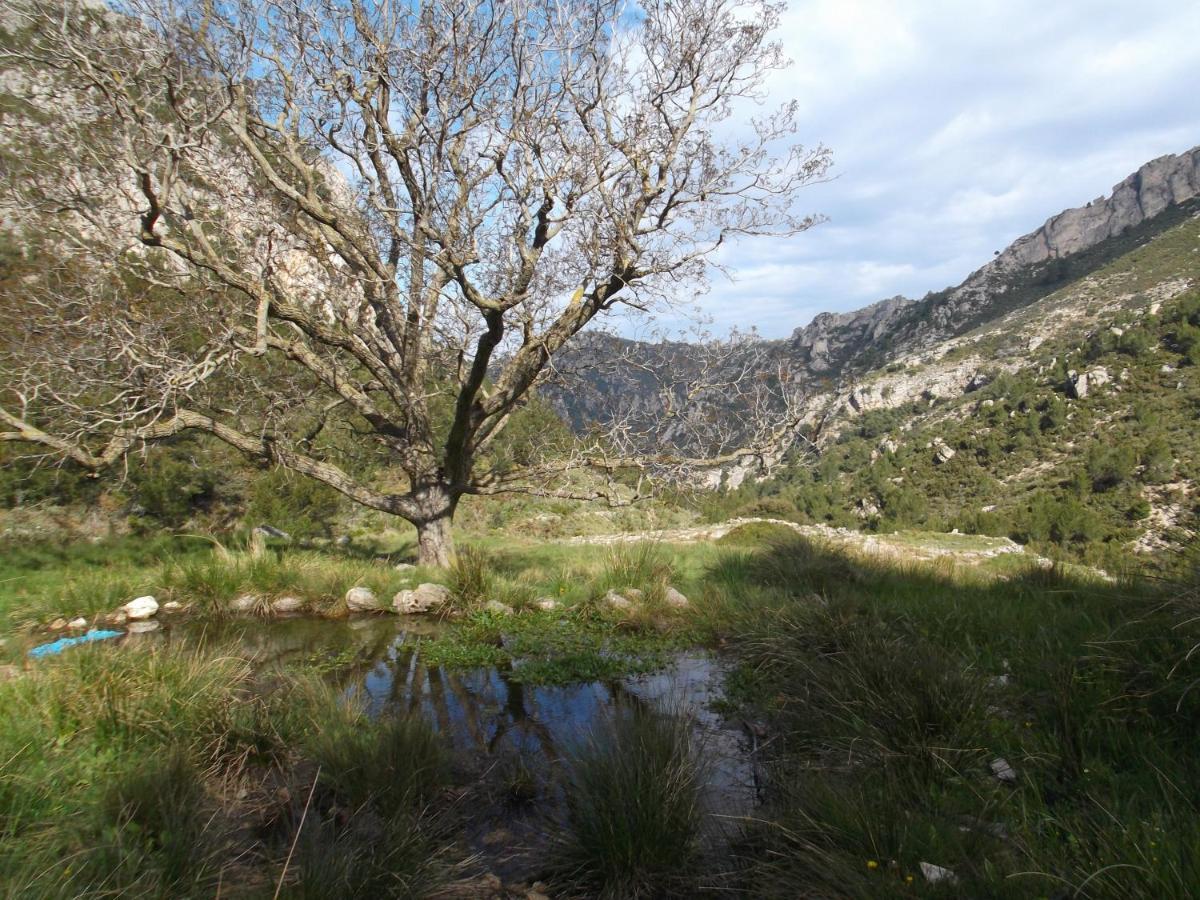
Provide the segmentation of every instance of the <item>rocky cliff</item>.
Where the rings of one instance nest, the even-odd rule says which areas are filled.
[[[1097,198],[1083,207],[1067,210],[1051,218],[1035,231],[1018,239],[991,263],[975,274],[984,274],[990,270],[1035,264],[1047,259],[1070,255],[1088,248],[1157,216],[1171,206],[1181,204],[1200,194],[1200,146],[1178,155],[1169,155],[1150,161],[1114,187],[1110,196]]]
[[[913,301],[898,296],[847,314],[821,314],[809,325],[794,332],[791,341],[797,360],[813,373],[865,372],[891,357],[937,343],[1040,299],[1068,282],[1084,276],[1131,246],[1178,222],[1171,212],[1187,212],[1200,204],[1200,146],[1177,155],[1168,155],[1149,162],[1114,187],[1111,195],[1053,216],[1035,231],[1021,237],[959,285]]]

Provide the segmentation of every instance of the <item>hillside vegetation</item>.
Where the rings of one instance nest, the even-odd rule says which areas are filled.
[[[853,395],[861,410],[845,405],[825,424],[829,434],[818,459],[802,457],[770,481],[749,484],[709,504],[710,514],[766,514],[885,531],[917,527],[1009,536],[1055,555],[1118,569],[1167,544],[1187,539],[1200,517],[1200,447],[1196,426],[1200,413],[1200,291],[1188,288],[1200,263],[1200,218],[1190,218],[1076,283],[998,321],[927,352],[905,356],[855,385]],[[1077,385],[1081,374],[1088,377],[1083,392]]]

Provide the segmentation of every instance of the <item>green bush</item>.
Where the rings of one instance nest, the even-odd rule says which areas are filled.
[[[1014,538],[1025,543],[1033,541],[1059,544],[1084,543],[1100,539],[1105,531],[1103,520],[1091,509],[1074,497],[1061,497],[1045,492],[1037,492],[1025,510],[1016,516]]]
[[[1126,443],[1113,446],[1097,442],[1089,447],[1086,463],[1086,469],[1091,480],[1093,489],[1099,492],[1110,490],[1128,480],[1134,470],[1136,459],[1133,451]]]
[[[74,503],[93,503],[102,486],[99,481],[84,469],[72,463],[56,464],[39,451],[32,451],[14,444],[0,441],[0,507],[14,507],[42,502],[63,505]]]
[[[327,536],[331,534],[334,522],[343,508],[342,496],[328,486],[314,480],[281,468],[273,468],[254,481],[244,519],[252,526],[268,524],[288,532],[296,537]]]
[[[182,748],[175,747],[140,764],[138,768],[119,774],[109,787],[104,805],[109,822],[121,840],[112,848],[113,864],[137,867],[149,864],[161,867],[162,881],[169,885],[180,885],[204,868],[206,854],[206,828],[213,818],[204,808],[205,796],[201,776]]]
[[[371,808],[387,819],[403,813],[415,813],[445,787],[449,779],[449,760],[442,743],[428,722],[419,717],[404,717],[375,722],[360,717],[348,716],[342,721],[329,723],[311,738],[308,749],[312,759],[321,766],[321,780],[351,809]]]
[[[131,466],[129,475],[130,497],[140,514],[166,526],[177,527],[214,498],[218,478],[217,473],[201,464],[185,448],[161,447],[149,452],[140,465]]]
[[[1151,438],[1142,451],[1140,461],[1143,468],[1141,479],[1145,484],[1160,484],[1168,482],[1174,478],[1176,462],[1169,443],[1160,435]]]

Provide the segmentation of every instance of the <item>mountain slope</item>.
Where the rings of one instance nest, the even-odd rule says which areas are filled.
[[[824,422],[820,459],[795,460],[772,480],[747,483],[734,493],[709,500],[721,514],[766,514],[884,531],[915,527],[1009,536],[1060,555],[1114,568],[1142,554],[1185,542],[1200,526],[1200,221],[1196,214],[1086,276],[956,338],[894,357],[891,362],[811,399],[812,422]]]
[[[910,353],[934,349],[943,343],[1047,298],[1200,214],[1200,146],[1184,153],[1151,161],[1116,186],[1111,196],[1054,216],[1034,232],[1020,238],[958,286],[915,300],[897,296],[850,313],[823,313],[784,341],[747,342],[722,357],[721,366],[731,372],[743,367],[758,373],[780,373],[804,395],[810,412],[827,411],[830,395],[851,394],[853,385]],[[694,345],[646,344],[603,335],[560,359],[566,377],[546,391],[559,412],[578,430],[618,410],[636,410],[646,419],[662,412],[656,380],[632,373],[630,363],[646,372],[682,369],[686,378],[711,362],[712,352]],[[715,391],[707,400],[707,414],[737,419],[740,410],[722,394]]]
[[[1200,465],[1200,160],[1200,148],[1150,162],[1115,187],[1112,195],[1054,217],[1010,246],[960,285],[916,301],[897,296],[851,313],[823,314],[786,341],[748,342],[722,358],[723,373],[745,368],[755,377],[782,377],[802,395],[803,430],[821,450],[818,461],[806,454],[763,481],[752,460],[726,468],[722,484],[733,493],[708,500],[715,514],[760,514],[871,528],[926,527],[1006,535],[1101,564],[1116,566],[1136,552],[1155,549],[1197,527]],[[671,371],[688,378],[705,366],[711,351],[694,345],[644,344],[607,338],[578,352],[571,387],[547,392],[577,430],[619,409],[635,411],[650,422],[663,408],[645,371]],[[700,412],[736,428],[743,411],[724,391],[706,395]],[[655,439],[670,444],[674,434],[659,430]]]
[[[1189,151],[1153,160],[1115,186],[1110,196],[1053,216],[1038,229],[1020,238],[960,284],[913,302],[897,297],[850,314],[824,314],[792,335],[791,344],[798,360],[813,372],[865,371],[892,355],[941,341],[1046,296],[1059,287],[1084,276],[1138,244],[1177,224],[1200,209],[1200,146]]]

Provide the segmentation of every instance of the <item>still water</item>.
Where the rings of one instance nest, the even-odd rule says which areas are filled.
[[[736,721],[726,720],[713,706],[721,698],[722,662],[705,651],[682,652],[660,673],[619,679],[548,686],[522,684],[519,678],[520,659],[503,667],[451,669],[424,665],[419,642],[441,626],[428,620],[387,616],[334,621],[302,618],[236,620],[217,624],[180,623],[149,634],[127,636],[126,642],[192,642],[205,638],[236,641],[256,658],[264,673],[293,663],[319,667],[350,701],[360,702],[371,716],[420,715],[427,719],[464,761],[468,761],[483,782],[495,785],[489,800],[471,811],[467,842],[499,875],[518,875],[533,862],[562,818],[562,798],[558,781],[563,755],[588,737],[593,728],[619,708],[633,705],[688,718],[708,774],[704,803],[711,816],[705,840],[722,844],[737,819],[750,813],[755,805],[757,774],[749,737]],[[514,800],[512,786],[520,785],[521,803]]]

